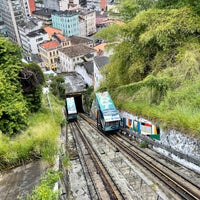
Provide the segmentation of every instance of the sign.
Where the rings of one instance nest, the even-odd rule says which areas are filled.
[[[71,98],[66,98],[67,107],[68,113],[68,114],[72,114],[77,113],[76,109],[75,100],[74,102],[74,97],[69,97]]]
[[[100,93],[96,93],[97,101],[101,111],[103,114],[105,121],[105,122],[112,121],[120,121],[120,117],[118,112],[114,105],[114,104],[108,92],[107,91],[105,92]]]

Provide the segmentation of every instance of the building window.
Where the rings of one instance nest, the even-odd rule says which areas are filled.
[[[43,39],[44,38],[40,38],[36,39],[36,42],[42,41]]]

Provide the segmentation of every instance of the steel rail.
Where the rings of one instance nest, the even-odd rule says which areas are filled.
[[[117,146],[118,150],[120,147],[121,151],[122,151],[131,158],[136,160],[146,168],[152,173],[160,179],[166,184],[174,191],[178,194],[184,199],[199,200],[200,198],[200,191],[198,192],[191,191],[190,187],[187,186],[179,181],[174,177],[165,171],[161,169],[160,169],[152,162],[150,162],[136,152],[134,150],[123,144],[112,135],[110,135],[109,138],[113,143],[118,145]]]
[[[138,161],[141,165],[145,166],[148,170],[164,182],[169,187],[183,198],[183,199],[200,200],[200,191],[198,187],[197,186],[194,190],[194,185],[191,184],[193,183],[188,182],[187,185],[182,182],[181,182],[174,177],[173,176],[175,172],[174,171],[170,169],[172,174],[168,173],[166,175],[166,171],[157,168],[156,164],[153,164],[154,161],[149,162],[149,159],[148,161],[143,157],[137,153],[135,151],[124,144],[122,144],[120,140],[112,139],[116,137],[113,135],[109,135],[107,138],[111,141],[116,148],[121,149],[125,156],[129,155],[128,158],[134,159]],[[87,116],[83,114],[80,116],[84,119],[90,124],[97,130],[94,120],[91,119]],[[160,164],[164,166],[161,162]],[[150,157],[151,156],[147,155],[148,156]]]
[[[85,136],[83,131],[80,126],[79,122],[75,122],[76,127],[79,131],[81,139],[84,143],[87,148],[88,151],[92,159],[103,182],[108,194],[112,200],[123,200],[125,199],[120,191],[120,190],[115,184],[106,167],[102,162],[98,155],[96,153],[92,146]]]
[[[92,183],[95,191],[98,197],[98,199],[101,199],[96,187],[92,178],[92,176],[90,172],[89,168],[86,161],[85,160],[84,155],[81,149],[79,152],[81,155],[78,154],[79,158],[79,160],[83,169],[83,174],[86,181],[87,186],[89,194],[92,200],[92,195],[90,189],[89,182],[88,184],[88,179],[86,173],[84,169],[84,165],[85,166],[87,171],[89,175],[90,180]],[[69,126],[71,130],[76,144],[76,149],[77,147],[77,143],[79,146],[79,143],[77,137],[75,133],[76,132],[75,128],[76,129],[73,125],[74,122],[70,122],[72,123],[69,123]],[[80,158],[82,157],[83,159]]]

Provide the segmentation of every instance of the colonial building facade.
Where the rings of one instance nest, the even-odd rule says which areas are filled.
[[[69,38],[66,37],[59,33],[55,33],[57,34],[52,35],[52,40],[43,42],[44,43],[39,44],[38,48],[39,50],[39,55],[40,55],[43,62],[43,67],[47,69],[57,69],[59,60],[58,51],[60,49],[71,46],[71,42],[70,42]]]
[[[92,60],[94,56],[96,51],[94,49],[84,45],[80,44],[78,45],[77,45],[61,49],[58,51],[59,59],[60,59],[59,68],[61,72],[74,72],[75,70],[75,66],[86,61]]]

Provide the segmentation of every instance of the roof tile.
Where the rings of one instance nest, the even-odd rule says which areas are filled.
[[[59,42],[55,41],[57,40],[53,40],[51,41],[44,42],[40,45],[44,48],[47,49],[47,50],[56,48],[60,46]]]

